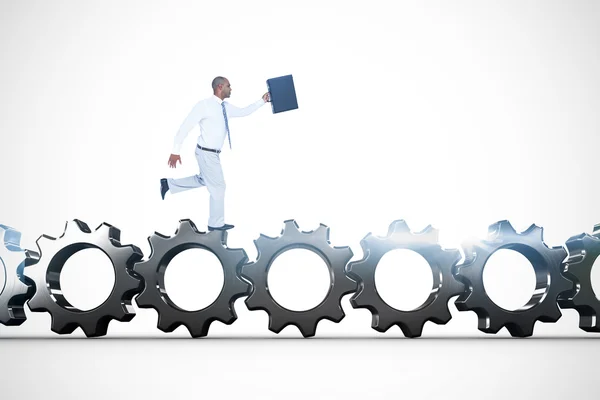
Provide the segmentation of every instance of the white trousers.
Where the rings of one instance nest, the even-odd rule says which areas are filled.
[[[169,189],[172,194],[195,188],[206,186],[210,195],[208,226],[215,227],[220,227],[224,225],[224,199],[226,186],[220,160],[220,155],[216,153],[202,150],[196,147],[195,154],[199,168],[199,174],[183,178],[174,179],[169,177],[168,181]]]

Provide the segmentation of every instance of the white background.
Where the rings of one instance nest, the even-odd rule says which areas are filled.
[[[172,236],[180,219],[191,218],[202,231],[206,229],[208,194],[204,188],[160,199],[158,179],[196,174],[194,150],[198,129],[191,131],[183,146],[181,166],[171,171],[166,164],[175,132],[195,102],[211,95],[210,82],[217,75],[227,76],[233,87],[231,102],[241,107],[256,101],[266,90],[265,79],[293,73],[300,109],[273,115],[268,104],[249,117],[231,120],[233,151],[225,147],[222,157],[227,185],[225,221],[237,225],[228,235],[228,247],[244,248],[252,261],[257,255],[253,242],[261,233],[277,237],[286,219],[294,219],[305,232],[327,224],[332,245],[352,247],[355,261],[363,256],[359,241],[367,234],[385,235],[391,221],[404,218],[415,232],[434,225],[444,247],[457,248],[465,239],[485,237],[488,225],[507,218],[519,232],[534,224],[543,227],[547,245],[560,247],[571,236],[590,231],[600,218],[594,154],[599,144],[600,5],[590,1],[419,2],[143,1],[0,1],[0,148],[1,194],[0,222],[23,232],[22,247],[34,249],[39,235],[61,236],[66,221],[78,218],[94,228],[105,221],[121,229],[121,243],[138,245],[146,257],[151,253],[147,238],[155,231]],[[96,378],[109,383],[87,394],[87,398],[189,397],[189,391],[222,397],[298,398],[371,397],[389,394],[434,395],[442,388],[447,398],[464,398],[467,377],[479,376],[470,387],[478,397],[565,396],[570,385],[550,387],[558,368],[571,367],[561,377],[586,384],[595,367],[580,360],[597,353],[596,336],[579,330],[577,312],[567,309],[557,324],[536,323],[534,338],[523,341],[494,340],[510,337],[504,328],[497,336],[479,333],[474,312],[459,313],[450,302],[453,318],[445,327],[427,323],[421,340],[405,340],[396,326],[383,335],[372,330],[370,312],[352,309],[346,296],[341,303],[347,315],[341,323],[320,322],[315,340],[304,340],[293,325],[277,336],[267,329],[267,315],[261,311],[249,312],[241,299],[235,303],[238,320],[229,326],[213,322],[208,338],[193,341],[137,340],[143,338],[188,338],[185,327],[166,335],[156,329],[156,312],[141,309],[131,323],[111,323],[107,337],[121,340],[47,341],[30,337],[55,338],[48,314],[30,313],[21,327],[0,327],[1,346],[2,383],[24,385],[33,378],[41,383],[31,397],[53,390],[46,398],[78,398]],[[328,285],[325,265],[311,253],[295,250],[280,257],[273,268],[273,289],[281,303],[304,310],[320,302]],[[194,251],[181,255],[168,270],[167,287],[183,307],[200,308],[216,297],[222,276],[212,255]],[[110,291],[112,276],[107,260],[90,249],[73,257],[65,267],[62,285],[67,298],[81,308],[98,306]],[[379,266],[381,291],[391,303],[410,308],[418,306],[429,290],[431,275],[417,258],[395,253]],[[486,284],[499,303],[514,308],[524,304],[534,289],[533,271],[522,256],[499,253],[490,264]],[[131,381],[122,380],[122,366],[135,366]],[[514,392],[495,378],[502,373],[514,382]],[[71,368],[78,370],[75,382],[68,379]],[[79,329],[68,338],[84,338]],[[47,361],[61,358],[54,368]]]

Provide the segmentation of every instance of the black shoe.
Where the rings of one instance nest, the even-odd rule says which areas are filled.
[[[234,227],[234,225],[228,224],[224,224],[223,226],[219,227],[214,227],[208,226],[208,230],[211,231],[218,230],[222,230],[222,231],[230,229]]]
[[[160,178],[161,189],[160,187],[161,192],[161,196],[164,201],[165,195],[169,189],[168,183],[166,178],[162,178],[161,180]]]

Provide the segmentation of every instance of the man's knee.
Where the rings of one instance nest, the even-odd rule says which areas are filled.
[[[223,199],[225,195],[226,184],[222,182],[222,184],[215,185],[211,185],[209,188],[210,195],[214,197],[216,199]]]

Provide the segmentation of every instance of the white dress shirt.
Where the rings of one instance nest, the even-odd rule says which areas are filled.
[[[197,103],[183,122],[175,136],[172,154],[180,154],[180,150],[184,140],[195,124],[199,124],[200,132],[197,142],[199,146],[220,150],[227,134],[226,126],[221,104],[222,100],[215,95],[212,96]],[[256,111],[266,102],[262,98],[251,105],[244,108],[239,108],[225,101],[225,107],[228,119],[246,116]]]

